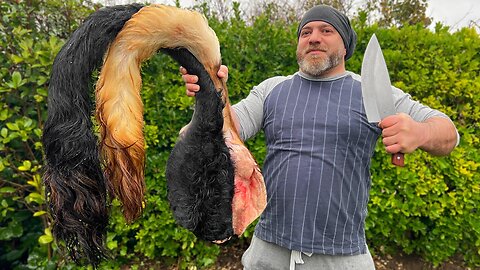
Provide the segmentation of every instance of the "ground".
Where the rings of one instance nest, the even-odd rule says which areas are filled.
[[[463,265],[461,258],[455,258],[435,268],[432,264],[425,261],[418,256],[412,255],[373,255],[376,270],[480,270],[480,267],[473,268],[469,268]],[[243,240],[235,239],[228,242],[221,247],[221,252],[215,265],[205,270],[243,270],[241,263],[241,258],[243,253],[248,247],[248,243],[244,238]],[[167,267],[156,263],[145,265],[147,267],[139,269],[172,270],[178,270],[179,268],[175,266],[171,266]],[[131,268],[127,267],[126,268],[122,268],[122,270],[131,270]]]
[[[375,255],[374,258],[376,270],[450,270],[480,270],[480,268],[473,269],[462,266],[461,260],[454,260],[451,262],[447,262],[435,268],[431,264],[426,262],[417,256],[408,255],[410,256],[403,255],[391,256],[390,255],[380,256]],[[212,270],[243,270],[240,260],[244,250],[248,247],[248,243],[243,243],[239,241],[222,247],[217,263],[214,267],[210,268]]]

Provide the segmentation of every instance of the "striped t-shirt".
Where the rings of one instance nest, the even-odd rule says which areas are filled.
[[[371,159],[378,138],[382,132],[376,123],[368,123],[362,101],[360,77],[355,74],[348,72],[338,77],[321,80],[313,80],[299,73],[286,77],[274,77],[263,82],[252,90],[249,96],[234,106],[241,127],[240,132],[243,139],[249,138],[261,129],[265,131],[267,153],[264,164],[263,173],[267,189],[267,206],[260,218],[255,230],[256,237],[289,249],[310,253],[337,255],[362,254],[367,252],[364,227],[371,181],[369,172]],[[397,112],[405,112],[418,121],[423,121],[432,116],[447,116],[410,99],[409,95],[396,88],[392,88]]]

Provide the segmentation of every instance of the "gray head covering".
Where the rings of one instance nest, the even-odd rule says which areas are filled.
[[[345,60],[348,60],[352,55],[355,49],[357,37],[355,32],[351,26],[350,22],[347,16],[336,9],[329,6],[323,5],[319,5],[312,8],[305,13],[299,25],[297,32],[297,37],[298,39],[302,28],[308,23],[312,21],[323,21],[328,23],[332,25],[338,32],[342,38],[344,45],[346,49],[346,53]]]

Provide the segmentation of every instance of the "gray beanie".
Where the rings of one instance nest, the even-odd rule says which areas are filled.
[[[342,38],[344,45],[346,49],[346,53],[345,60],[348,60],[352,55],[355,49],[357,37],[355,32],[351,26],[350,22],[347,16],[336,9],[329,6],[323,5],[319,5],[312,8],[305,13],[299,25],[297,32],[297,38],[299,38],[302,28],[308,23],[312,21],[323,21],[328,23],[332,25],[338,32]]]

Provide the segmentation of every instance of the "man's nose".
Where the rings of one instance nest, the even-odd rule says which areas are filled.
[[[309,43],[314,44],[321,43],[322,39],[321,32],[317,30],[313,30],[309,38]]]

